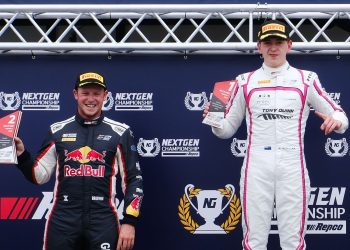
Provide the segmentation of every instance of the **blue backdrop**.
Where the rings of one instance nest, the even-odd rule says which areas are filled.
[[[30,152],[36,152],[50,124],[71,116],[75,111],[75,102],[72,91],[77,72],[93,69],[104,74],[108,82],[110,97],[105,105],[105,116],[129,124],[133,129],[140,156],[140,161],[143,172],[145,197],[143,203],[141,219],[136,232],[136,250],[145,249],[161,250],[241,249],[241,221],[238,195],[231,200],[229,195],[222,198],[223,205],[231,203],[215,220],[215,224],[227,228],[223,235],[210,234],[192,234],[190,219],[199,226],[204,224],[203,216],[196,213],[196,194],[184,188],[191,183],[195,189],[210,190],[222,189],[228,184],[234,185],[235,193],[239,194],[239,179],[244,150],[238,147],[246,137],[244,124],[232,139],[222,140],[215,137],[208,126],[202,124],[202,105],[209,96],[215,82],[234,78],[238,74],[260,67],[261,61],[257,56],[189,56],[186,61],[182,56],[115,56],[110,60],[105,57],[80,56],[61,57],[37,56],[34,61],[30,56],[12,57],[0,56],[1,80],[0,93],[17,96],[16,100],[9,106],[2,101],[1,117],[12,112],[7,108],[17,106],[23,113],[19,134]],[[312,224],[306,237],[309,249],[334,249],[334,242],[338,250],[348,249],[350,238],[345,228],[349,220],[350,202],[348,198],[350,157],[347,147],[349,134],[324,136],[320,129],[321,120],[311,112],[305,138],[305,152],[313,190],[309,210],[309,218]],[[26,181],[14,165],[0,165],[0,249],[41,249],[46,212],[51,202],[53,180],[42,186],[35,186]],[[296,67],[316,71],[331,97],[342,105],[345,110],[350,111],[348,78],[349,80],[350,56],[342,56],[339,60],[334,56],[291,56],[288,61]],[[279,249],[278,236],[272,232],[268,249]],[[177,157],[166,157],[167,152],[177,146]],[[197,104],[193,98],[197,94],[202,102]],[[50,110],[51,105],[58,105],[60,110]],[[135,104],[132,111],[125,103]],[[37,93],[55,93],[49,98],[44,94]],[[39,104],[43,104],[46,110],[39,110]],[[336,147],[336,143],[343,145],[340,149]],[[189,204],[186,193],[193,204]]]

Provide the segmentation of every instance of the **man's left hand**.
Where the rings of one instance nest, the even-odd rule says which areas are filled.
[[[335,130],[339,129],[341,127],[342,123],[339,121],[335,119],[330,115],[327,115],[317,111],[315,111],[315,114],[321,118],[323,119],[323,123],[320,128],[322,130],[325,132],[325,135],[329,134]]]
[[[129,224],[122,224],[121,227],[119,234],[119,236],[117,246],[117,250],[130,250],[133,248],[134,244],[135,234],[135,227]]]

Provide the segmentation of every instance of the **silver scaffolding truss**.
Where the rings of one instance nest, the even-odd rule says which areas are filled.
[[[195,5],[191,4],[131,5],[0,5],[0,53],[5,54],[81,54],[186,54],[256,54],[256,35],[259,25],[266,19],[282,19],[290,26],[291,31],[290,35],[293,40],[293,53],[334,54],[350,54],[350,4],[258,4],[213,4]]]

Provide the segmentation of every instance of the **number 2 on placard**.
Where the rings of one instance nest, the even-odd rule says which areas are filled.
[[[13,115],[8,116],[10,117],[10,119],[8,123],[9,124],[15,124],[16,117],[17,116]]]

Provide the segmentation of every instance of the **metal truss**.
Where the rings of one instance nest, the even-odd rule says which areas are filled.
[[[350,54],[350,4],[260,4],[256,4],[240,4],[168,5],[57,5],[1,5],[0,12],[0,53],[5,54],[31,54],[35,55],[44,54],[62,55],[71,54],[104,54],[110,56],[117,54],[196,54],[256,54],[256,36],[259,25],[266,19],[277,19],[284,20],[289,26],[291,30],[290,35],[293,41],[293,53],[334,54]]]

